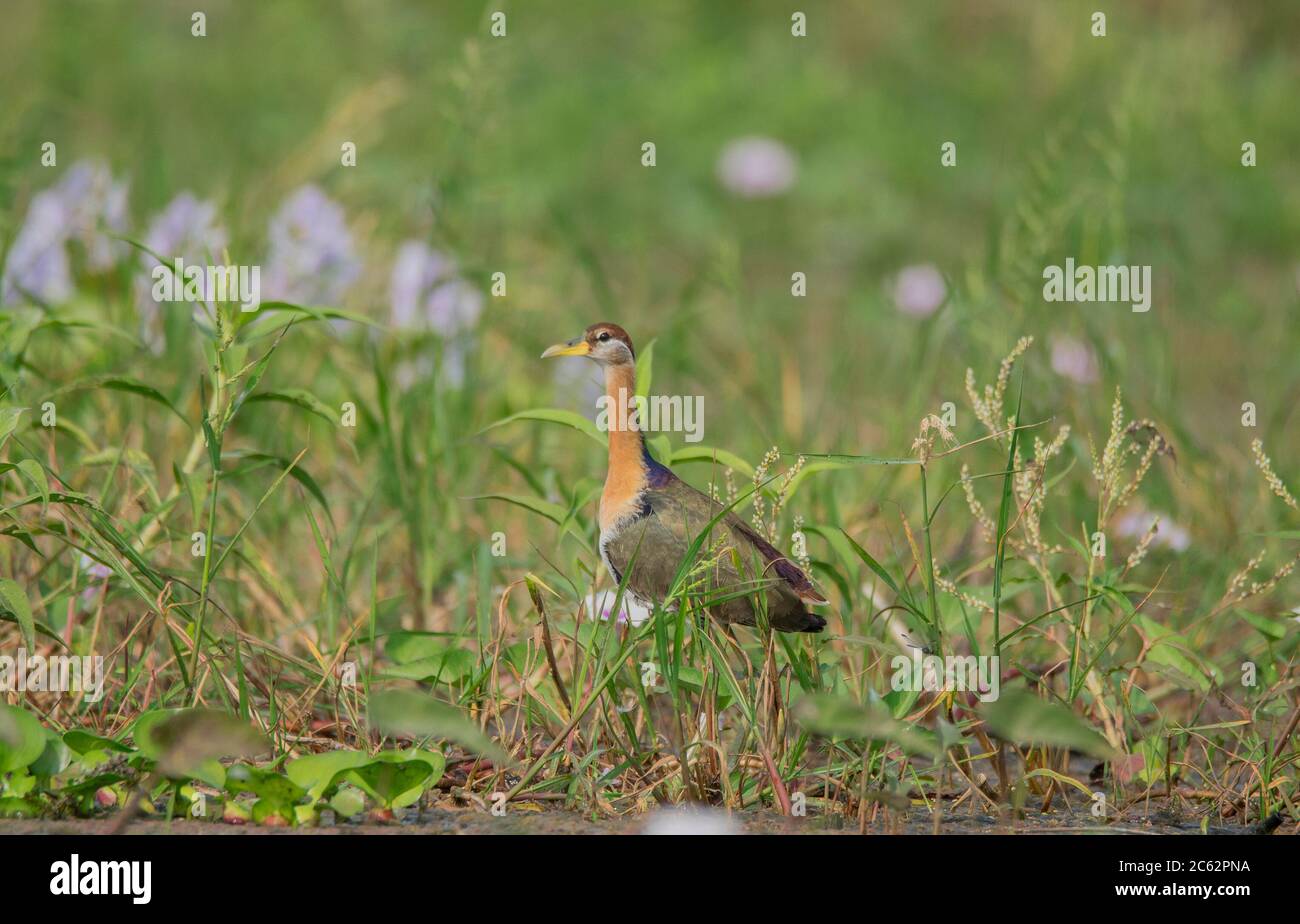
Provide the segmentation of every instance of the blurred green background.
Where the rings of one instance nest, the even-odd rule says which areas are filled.
[[[419,358],[443,355],[437,332],[316,325],[291,334],[267,384],[312,390],[328,407],[359,400],[364,422],[354,438],[279,407],[241,426],[247,444],[288,456],[310,443],[305,463],[350,524],[365,520],[376,542],[396,523],[411,534],[408,580],[429,605],[494,528],[552,533],[504,509],[461,499],[495,491],[569,494],[575,479],[602,477],[600,449],[570,431],[523,426],[480,439],[478,429],[512,412],[538,405],[582,406],[582,379],[536,360],[541,349],[599,319],[621,322],[641,346],[655,339],[655,391],[706,396],[705,441],[756,462],[765,449],[905,455],[922,416],[954,401],[959,439],[981,434],[962,397],[967,365],[985,382],[1022,333],[1038,338],[1027,360],[1025,417],[1074,427],[1071,457],[1086,463],[1088,433],[1102,439],[1117,384],[1133,416],[1155,419],[1177,447],[1178,463],[1148,485],[1155,506],[1193,536],[1195,563],[1237,548],[1242,530],[1274,528],[1271,500],[1250,465],[1249,440],[1260,435],[1284,477],[1300,453],[1295,423],[1300,206],[1300,126],[1295,118],[1300,10],[1294,3],[1132,2],[568,3],[204,2],[207,37],[190,36],[192,2],[6,3],[0,33],[0,240],[12,245],[34,196],[81,159],[100,159],[129,184],[128,229],[133,237],[182,190],[216,203],[235,263],[261,262],[271,215],[296,188],[314,183],[342,207],[361,270],[338,304],[389,325],[392,265],[400,242],[419,239],[457,262],[464,277],[486,294],[492,272],[506,273],[508,295],[484,298],[458,382],[419,372]],[[114,371],[144,379],[193,412],[200,342],[177,309],[160,356],[133,342],[70,334],[34,347],[29,367],[4,369],[15,394],[38,395],[85,375]],[[1076,261],[1153,266],[1154,306],[1144,315],[1115,304],[1046,304],[1041,296],[1043,266]],[[192,437],[177,421],[94,395],[103,417],[87,427],[103,445],[132,444],[151,456],[162,483]],[[719,180],[719,160],[729,143],[753,135],[775,140],[794,158],[794,179],[774,196],[746,197]],[[107,273],[86,273],[72,250],[78,294],[58,311],[137,331],[133,259]],[[843,523],[870,517],[904,477],[890,469],[829,475],[814,503]],[[899,273],[931,267],[943,277],[938,310],[900,311]],[[295,520],[282,548],[310,548],[310,534]],[[793,7],[808,14],[807,38],[791,37]],[[1258,404],[1259,428],[1241,427],[1242,402]],[[58,144],[58,167],[39,165],[43,142]],[[1242,142],[1258,145],[1258,167],[1240,166]],[[340,166],[341,142],[358,144],[357,166]],[[507,13],[507,36],[489,36],[491,13]],[[791,273],[807,273],[807,297],[791,297]],[[940,166],[940,144],[957,143],[957,166]],[[1107,36],[1090,34],[1093,10],[1107,12]],[[381,425],[385,375],[395,424]],[[641,166],[644,141],[657,145],[657,165]]]

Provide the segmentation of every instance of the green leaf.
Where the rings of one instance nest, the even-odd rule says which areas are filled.
[[[1001,611],[1003,572],[1006,552],[1008,525],[1013,504],[1013,479],[1019,435],[1019,426],[1023,397],[1024,374],[1020,376],[1017,404],[1008,449],[995,535],[995,550],[993,574],[992,604],[993,608],[992,621],[996,663],[1000,664],[1001,648]],[[1075,665],[1071,660],[1071,677],[1073,681]],[[1073,693],[1073,682],[1070,688]]]
[[[308,391],[299,389],[285,389],[283,390],[265,391],[250,395],[246,400],[248,404],[273,401],[290,404],[317,416],[333,426],[338,425],[338,420],[331,408],[326,405]]]
[[[371,696],[369,705],[372,724],[386,734],[402,735],[418,738],[433,738],[450,740],[473,752],[483,754],[498,763],[512,763],[507,754],[494,742],[459,708],[413,691],[394,690],[376,692]]]
[[[1065,706],[1045,700],[1031,693],[1021,690],[1006,690],[997,700],[984,704],[981,710],[988,728],[1004,739],[1020,744],[1039,744],[1069,748],[1099,758],[1115,756],[1113,750],[1100,734]]]
[[[0,407],[0,446],[2,446],[9,436],[17,427],[22,413],[27,409],[7,406],[5,407]]]
[[[225,781],[225,789],[233,795],[247,792],[278,806],[289,806],[306,796],[306,789],[280,773],[251,766],[247,764],[236,764],[227,769]]]
[[[373,757],[363,752],[342,750],[303,756],[285,766],[288,779],[305,791],[315,803],[333,788],[344,782],[353,783],[382,804],[400,807],[416,800],[426,790],[440,779],[445,768],[445,759],[441,753],[423,749],[387,750]],[[342,812],[350,816],[360,811],[359,805],[355,810]]]
[[[434,656],[443,652],[450,646],[449,636],[444,633],[405,631],[389,633],[385,641],[385,655],[395,663],[402,664]]]
[[[279,333],[271,345],[253,365],[243,380],[242,386],[232,405],[232,414],[237,413],[260,383],[278,346],[293,326],[294,321],[292,318],[289,323],[280,329]]]
[[[687,665],[683,665],[677,669],[677,680],[684,688],[701,695],[704,691],[704,676],[702,671],[698,668]],[[724,679],[723,686],[727,689],[718,689],[716,707],[719,710],[727,708],[734,700],[730,678],[727,678],[725,672],[718,675]]]
[[[1129,768],[1137,782],[1146,785],[1152,785],[1165,778],[1168,743],[1164,736],[1147,738],[1139,742],[1133,750],[1133,761]]]
[[[262,466],[273,466],[282,470],[289,469],[289,475],[313,496],[332,521],[332,512],[324,494],[317,481],[301,464],[292,465],[292,460],[268,453],[239,451],[226,453],[222,457],[247,463],[234,470],[224,473],[224,477],[228,478],[248,473]]]
[[[787,502],[792,498],[806,479],[811,476],[820,472],[844,470],[851,467],[845,463],[829,461],[809,462],[797,473],[791,481],[786,491]]]
[[[900,587],[879,562],[854,540],[842,527],[840,531],[849,544],[852,550],[894,593],[895,597],[899,603],[923,621],[925,616],[910,601],[910,597],[902,591]]]
[[[119,447],[106,448],[82,457],[80,461],[84,466],[122,465],[148,476],[150,480],[154,480],[156,472],[153,463],[147,454],[131,447]]]
[[[894,718],[882,704],[874,703],[861,704],[846,696],[830,694],[815,694],[804,697],[795,705],[794,716],[808,730],[820,734],[846,738],[896,743],[911,754],[935,755],[939,750],[939,742],[934,735]]]
[[[0,606],[14,616],[20,628],[24,643],[28,651],[35,651],[35,626],[29,602],[23,589],[17,582],[11,579],[0,579]]]
[[[136,394],[165,407],[189,426],[189,422],[181,412],[157,389],[135,379],[124,376],[111,374],[84,379],[61,388],[54,392],[50,397],[54,397],[76,391],[99,389],[112,390]]]
[[[41,754],[30,766],[30,771],[33,776],[40,778],[49,778],[62,772],[71,763],[71,755],[70,750],[56,731],[46,729],[45,734],[46,738],[45,745]]]
[[[259,798],[252,807],[252,819],[255,824],[262,825],[273,825],[281,827],[292,825],[295,819],[295,815],[291,803],[285,803],[273,798]]]
[[[0,775],[25,769],[40,758],[46,747],[46,731],[37,718],[24,709],[0,703]]]
[[[673,455],[672,451],[671,442],[665,434],[652,437],[648,437],[646,441],[653,457],[664,464],[670,464]]]
[[[1279,641],[1286,637],[1288,627],[1285,621],[1272,619],[1241,609],[1235,609],[1236,614],[1266,637],[1275,641]]]
[[[431,679],[444,683],[458,683],[473,675],[478,658],[474,652],[456,647],[443,635],[412,632],[398,632],[388,636],[385,647],[386,655],[394,661],[396,666],[385,671],[386,677],[422,680]]]
[[[480,435],[496,428],[521,420],[528,420],[562,424],[585,434],[602,446],[606,444],[606,439],[593,422],[580,414],[566,410],[547,408],[540,408],[519,412],[488,425],[479,431]]]
[[[701,445],[689,445],[673,451],[670,458],[664,464],[673,465],[695,462],[715,463],[743,474],[747,478],[753,478],[754,468],[744,459],[729,451]]]
[[[41,496],[44,504],[48,505],[50,492],[48,481],[45,471],[39,463],[32,459],[25,459],[15,463],[16,467],[32,484]]]
[[[653,364],[655,343],[653,339],[640,353],[636,360],[636,372],[637,384],[635,392],[636,397],[645,397],[649,395],[653,377]]]
[[[218,758],[251,757],[271,750],[263,736],[238,717],[214,710],[194,708],[190,709],[159,709],[142,714],[133,727],[133,735],[141,752],[156,762],[158,772],[173,779],[196,778],[215,786],[224,786],[225,770],[216,762]]]
[[[563,522],[567,513],[567,509],[561,505],[539,498],[521,495],[493,494],[470,496],[467,500],[500,500],[523,508],[539,514],[557,524]]]
[[[9,818],[34,818],[39,816],[40,812],[39,807],[31,800],[15,797],[1,797],[0,802],[0,817]]]
[[[383,672],[383,679],[406,679],[428,681],[445,684],[453,684],[460,683],[473,676],[478,657],[474,652],[464,649],[452,648],[437,654],[396,665]]]
[[[1179,676],[1188,681],[1203,693],[1209,691],[1214,672],[1193,650],[1184,637],[1143,614],[1137,614],[1137,625],[1151,644],[1147,651],[1146,660],[1172,670]]]
[[[359,814],[364,810],[364,798],[355,788],[347,787],[339,790],[329,801],[330,807],[338,814],[349,818]]]
[[[112,739],[79,729],[73,729],[65,733],[63,737],[65,744],[80,756],[93,751],[114,751],[120,753],[132,753],[132,749],[126,745]]]
[[[440,753],[412,749],[412,750],[380,752],[370,763],[344,772],[343,779],[355,785],[386,807],[402,807],[415,801],[440,778],[445,767],[445,760]]]
[[[319,800],[329,789],[336,779],[346,772],[369,763],[372,759],[367,753],[347,750],[333,751],[306,755],[291,761],[285,766],[286,774],[291,781],[305,790],[312,800]]]
[[[248,323],[262,315],[274,312],[284,312],[300,314],[317,321],[343,320],[378,329],[384,326],[363,314],[326,306],[303,306],[281,301],[262,301],[257,312],[239,312],[240,316]]]

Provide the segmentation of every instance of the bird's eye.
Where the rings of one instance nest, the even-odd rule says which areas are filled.
[[[606,342],[610,340],[610,333],[607,331],[605,331],[600,333],[597,339],[601,342]]]

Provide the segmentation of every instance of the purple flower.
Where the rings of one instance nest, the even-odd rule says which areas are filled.
[[[774,139],[758,136],[749,136],[736,139],[728,143],[721,152],[716,168],[718,179],[725,189],[742,198],[762,198],[776,196],[787,191],[794,184],[798,171],[796,159],[787,147]]]
[[[451,261],[434,251],[424,243],[417,241],[406,241],[399,249],[390,275],[390,303],[392,324],[399,329],[410,329],[420,327],[425,303],[429,289],[439,280],[450,277],[454,270]]]
[[[197,199],[191,192],[179,193],[151,222],[142,243],[166,262],[180,257],[188,265],[204,265],[210,262],[221,262],[228,240],[227,231],[216,222],[217,208],[213,202]],[[136,300],[141,317],[142,334],[146,342],[155,353],[161,353],[164,344],[158,322],[161,307],[153,296],[153,270],[158,264],[154,258],[146,254],[140,257],[147,274],[137,277]],[[192,308],[197,315],[205,310],[200,303]],[[203,291],[203,298],[210,299],[210,293]]]
[[[165,259],[182,258],[188,263],[199,264],[214,260],[220,261],[228,242],[227,232],[216,222],[217,208],[214,203],[198,199],[187,190],[176,196],[151,222],[144,240],[145,245]],[[146,262],[153,264],[152,258],[146,258]]]
[[[294,192],[271,220],[269,227],[269,253],[263,283],[263,300],[280,300],[303,304],[332,304],[337,302],[360,273],[361,265],[354,253],[352,237],[347,227],[343,209],[315,185],[307,185]]]
[[[442,339],[441,375],[445,382],[457,387],[464,383],[466,359],[473,343],[472,332],[482,312],[484,299],[480,291],[458,275],[455,261],[419,241],[407,241],[399,249],[390,277],[390,299],[391,321],[395,328],[407,330],[430,329]]]
[[[99,562],[82,553],[79,557],[79,566],[83,575],[89,579],[102,580],[108,578],[114,573],[110,567]]]
[[[45,191],[35,195],[29,205],[25,220],[6,255],[0,297],[2,304],[12,304],[22,301],[29,295],[44,302],[55,303],[68,299],[73,290],[66,247],[67,227],[66,210],[60,197],[55,191]]]
[[[1094,352],[1088,344],[1075,338],[1067,336],[1054,337],[1052,342],[1051,363],[1052,369],[1058,374],[1078,384],[1085,385],[1092,384],[1098,381],[1099,376],[1097,360]]]
[[[69,298],[73,291],[67,245],[70,240],[76,240],[85,251],[88,268],[95,271],[105,270],[121,259],[128,245],[112,238],[107,232],[120,235],[126,229],[128,184],[114,182],[108,167],[101,162],[81,161],[71,167],[51,189],[40,192],[33,197],[24,223],[6,255],[0,303],[11,304],[30,296],[45,302],[58,302]]]
[[[391,321],[399,329],[429,328],[446,339],[468,331],[474,327],[482,311],[483,299],[482,293],[458,276],[454,261],[420,241],[408,241],[401,246],[393,266],[390,283]]]
[[[483,305],[483,295],[478,289],[463,279],[456,278],[435,286],[429,294],[426,304],[426,316],[431,327],[445,337],[450,337],[472,330],[481,313]]]
[[[127,243],[112,238],[108,232],[120,236],[126,231],[128,217],[127,213],[128,181],[115,182],[107,165],[99,161],[79,161],[66,172],[54,189],[64,204],[68,235],[85,249],[88,267],[94,271],[106,270],[124,258],[128,250]]]
[[[931,316],[941,307],[947,296],[946,285],[942,275],[936,267],[930,264],[908,266],[902,269],[895,280],[893,296],[897,309],[902,313],[911,317],[924,318]]]
[[[83,553],[79,556],[82,575],[87,580],[87,584],[80,593],[79,597],[84,607],[90,606],[100,591],[102,584],[113,575],[112,569],[96,561]]]

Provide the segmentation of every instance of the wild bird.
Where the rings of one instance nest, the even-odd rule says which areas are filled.
[[[760,610],[771,627],[789,632],[819,632],[827,622],[806,607],[828,603],[806,574],[735,514],[681,480],[651,456],[636,421],[624,421],[611,414],[608,430],[608,471],[599,506],[599,547],[602,559],[617,583],[631,566],[626,592],[648,607],[663,601],[695,539],[715,521],[709,538],[701,547],[702,574],[698,575],[701,604],[722,624],[757,625]],[[624,407],[636,388],[635,352],[629,334],[614,323],[596,323],[580,337],[548,348],[541,357],[585,356],[603,368],[608,409]]]

